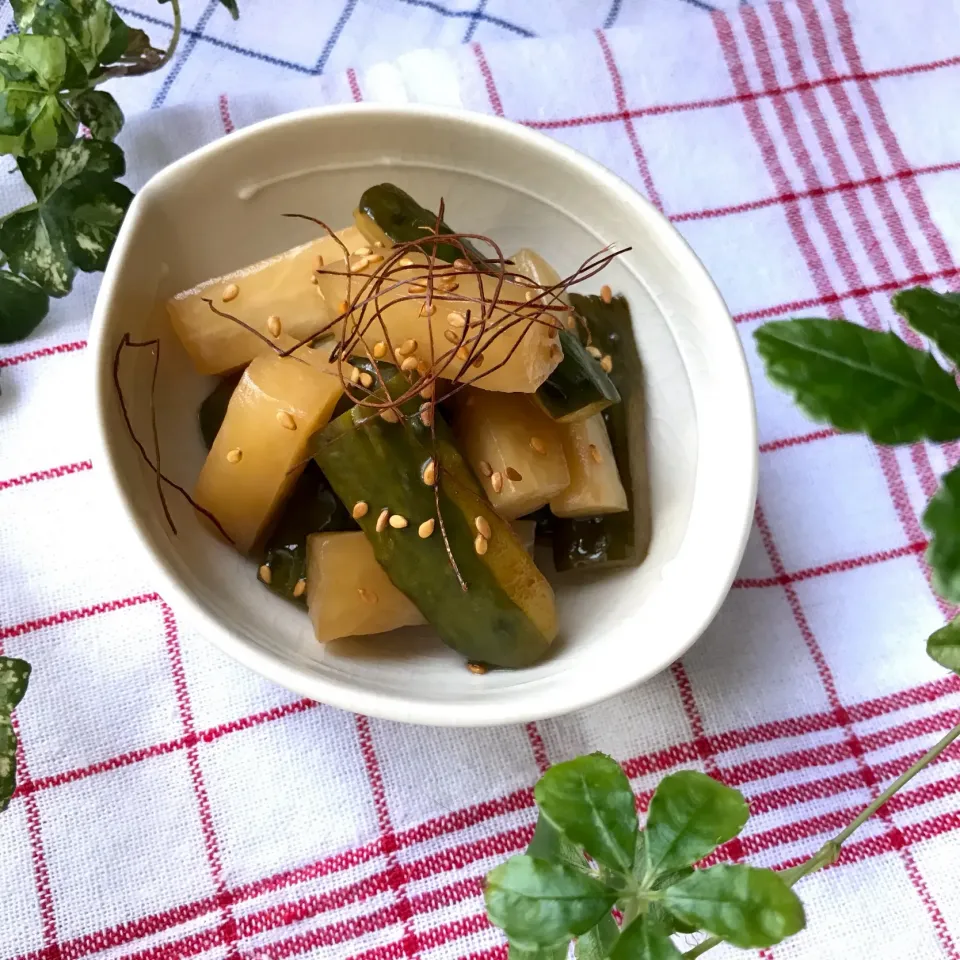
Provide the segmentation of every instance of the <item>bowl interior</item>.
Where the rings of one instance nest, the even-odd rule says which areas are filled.
[[[656,672],[681,654],[706,626],[729,587],[748,527],[756,477],[752,399],[740,347],[725,308],[702,268],[670,226],[625,184],[551,140],[501,122],[424,110],[414,112],[379,109],[325,110],[294,114],[233,135],[163,170],[135,199],[105,278],[94,324],[102,442],[121,500],[157,565],[165,597],[208,637],[241,661],[310,697],[395,719],[448,724],[499,723],[556,714],[615,693]],[[640,568],[572,584],[556,580],[562,634],[548,660],[521,672],[497,671],[478,679],[426,628],[320,646],[314,641],[306,615],[255,584],[255,568],[207,532],[176,493],[168,497],[177,529],[175,536],[163,518],[153,474],[142,462],[121,421],[112,375],[113,354],[122,334],[161,340],[156,406],[162,467],[174,480],[191,489],[205,457],[195,414],[212,381],[196,374],[166,320],[161,301],[179,290],[317,236],[309,224],[280,216],[288,211],[312,214],[338,228],[349,223],[354,204],[366,185],[393,180],[430,207],[445,198],[448,223],[494,237],[504,250],[534,246],[564,274],[611,241],[632,246],[588,291],[605,281],[629,298],[645,375],[653,536],[649,556]],[[138,436],[152,452],[149,354],[126,352],[120,378]]]

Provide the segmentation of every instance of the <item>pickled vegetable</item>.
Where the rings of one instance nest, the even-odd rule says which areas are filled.
[[[561,571],[575,568],[598,569],[639,564],[648,552],[651,535],[651,520],[646,453],[645,414],[642,365],[635,342],[628,304],[623,296],[615,296],[608,304],[600,297],[571,294],[571,302],[590,327],[593,342],[601,352],[612,357],[611,377],[622,397],[622,403],[611,407],[603,412],[619,474],[627,495],[629,518],[620,514],[576,519],[554,519],[552,526],[555,567]]]
[[[457,443],[500,516],[509,520],[529,514],[550,501],[568,487],[572,478],[566,461],[560,428],[527,397],[506,395],[467,388],[453,399],[454,412],[453,421]]]
[[[388,247],[396,243],[403,243],[421,239],[427,229],[442,234],[451,234],[455,232],[442,220],[437,231],[437,218],[436,214],[419,205],[415,199],[392,183],[383,183],[368,188],[363,194],[354,215],[356,226],[370,243],[379,242]],[[435,255],[440,260],[450,263],[464,254],[458,247],[448,244],[438,244]],[[483,256],[471,242],[464,239],[462,243],[469,258],[482,263]]]
[[[343,389],[334,364],[329,364],[330,348],[300,350],[296,355],[282,358],[274,354],[255,359],[246,370],[231,399],[225,417],[197,481],[194,499],[215,516],[240,551],[247,554],[263,538],[309,460],[308,445],[312,434],[327,423]]]
[[[174,328],[198,371],[203,374],[221,374],[239,368],[257,356],[269,354],[271,349],[267,343],[237,323],[214,313],[203,298],[211,299],[217,308],[236,317],[265,336],[273,338],[276,329],[296,339],[304,338],[332,319],[313,281],[319,257],[326,263],[343,260],[344,253],[337,241],[328,236],[300,246],[227,275],[209,280],[168,300],[167,310]],[[350,227],[336,234],[351,252],[367,243],[356,228]]]
[[[282,512],[274,530],[268,537],[258,575],[260,580],[279,596],[306,605],[307,539],[309,535],[320,532],[357,530],[357,524],[330,487],[316,463],[311,460],[307,464]]]
[[[527,303],[528,287],[503,282],[497,304],[491,308],[484,333],[475,322],[481,304],[460,299],[464,297],[479,299],[481,286],[487,303],[493,302],[498,280],[489,275],[461,273],[456,279],[456,289],[445,291],[435,286],[432,316],[426,316],[425,301],[419,297],[410,298],[409,282],[422,281],[427,270],[427,258],[419,254],[410,254],[411,266],[394,272],[378,300],[384,322],[372,321],[354,347],[355,354],[366,356],[381,341],[385,342],[384,325],[394,348],[410,341],[417,345],[405,356],[435,364],[438,376],[452,380],[462,372],[466,382],[488,371],[475,385],[489,391],[534,392],[562,360],[562,351],[556,336],[558,319],[541,306]],[[317,285],[332,313],[336,314],[362,289],[361,284],[380,266],[359,258],[352,260],[348,271],[344,260],[330,266],[331,272],[320,276]],[[467,309],[471,311],[472,324],[461,346],[460,341]],[[444,265],[434,260],[438,279],[444,276]],[[346,321],[349,333],[355,329],[356,322],[352,314]],[[370,308],[363,319],[371,320]],[[518,316],[507,316],[513,310]]]
[[[536,392],[537,402],[551,418],[560,422],[572,422],[586,419],[620,401],[620,396],[611,379],[602,368],[598,360],[590,355],[575,333],[563,328],[559,333],[559,340],[563,353],[562,360]],[[512,270],[530,278],[542,287],[552,287],[560,283],[561,278],[554,268],[536,252],[528,248],[521,248],[509,258],[513,263]],[[555,297],[559,302],[569,305],[569,299],[565,293]],[[570,314],[557,314],[564,321],[570,319]]]
[[[242,376],[242,372],[237,372],[221,379],[200,406],[198,413],[198,419],[202,437],[207,450],[211,448],[225,416],[229,402]]]
[[[317,640],[324,643],[346,636],[385,633],[403,626],[423,624],[425,620],[416,606],[394,585],[378,562],[370,542],[362,532],[315,533],[307,538],[307,606]]]
[[[606,425],[601,414],[596,414],[587,420],[563,425],[561,429],[563,447],[571,479],[570,485],[550,501],[550,512],[559,517],[581,517],[620,512],[628,510],[627,497],[619,476]]]
[[[435,412],[436,444],[418,409],[419,397],[404,406],[404,419],[395,424],[359,406],[332,422],[319,436],[315,449],[316,459],[339,496],[348,506],[365,503],[368,511],[358,519],[378,561],[393,583],[417,606],[445,642],[468,659],[506,667],[528,666],[544,655],[557,631],[553,592],[509,526],[487,502],[453,446],[440,414]],[[439,467],[432,483],[425,482],[424,471],[434,460]],[[388,385],[395,397],[407,382],[402,377]],[[446,542],[456,561],[459,577],[449,561]]]

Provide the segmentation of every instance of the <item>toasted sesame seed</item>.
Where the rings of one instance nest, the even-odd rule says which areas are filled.
[[[519,482],[523,480],[522,476],[519,471],[511,466],[507,466],[505,471],[507,478],[514,482]]]
[[[491,482],[494,492],[499,493],[501,492],[503,484],[503,475],[498,471],[494,471],[491,476]]]
[[[458,289],[459,284],[456,280],[450,279],[445,279],[438,282],[437,287],[443,292],[452,292]]]
[[[378,596],[374,591],[366,589],[362,587],[358,587],[358,593],[361,600],[372,605],[378,603]]]
[[[436,461],[431,458],[425,466],[422,472],[422,479],[424,483],[429,486],[433,486],[436,481]]]
[[[354,251],[354,256],[367,256],[372,252],[369,246],[361,246]]]
[[[426,291],[426,286],[419,282],[411,282],[407,287],[407,292],[414,294],[422,293]]]
[[[237,297],[239,293],[239,289],[238,285],[234,283],[230,283],[224,287],[221,297],[224,302],[228,302],[231,301]]]
[[[482,365],[484,358],[482,351],[475,358],[472,365],[477,368],[478,368]]]
[[[383,255],[377,254],[372,254],[366,257],[366,261],[368,265],[372,265],[381,263],[384,259]]]
[[[486,477],[490,477],[493,471],[491,465],[485,460],[480,460],[478,466],[482,474]]]
[[[469,352],[465,346],[460,346],[456,352],[457,358],[463,361],[467,361],[469,358]]]
[[[401,346],[397,348],[397,354],[404,356],[408,355],[416,351],[418,344],[415,339],[408,339],[403,342]]]
[[[488,667],[484,664],[472,661],[468,661],[466,666],[469,672],[476,675],[485,675],[488,671]]]
[[[612,371],[613,363],[612,358],[609,354],[605,354],[601,359],[600,363],[603,370],[608,373]]]
[[[612,292],[610,286],[605,284],[601,287],[600,292],[600,296],[602,300],[606,305],[612,302]]]
[[[267,327],[270,334],[275,338],[280,336],[282,329],[282,325],[279,316],[272,315],[267,318]]]
[[[293,589],[292,594],[294,598],[298,598],[304,594],[307,584],[305,578],[300,578],[297,582]]]
[[[293,431],[297,429],[297,425],[295,420],[289,412],[281,410],[277,412],[277,420],[283,428]]]
[[[350,304],[345,300],[341,300],[337,306],[338,314],[341,315],[348,313],[350,310]]]
[[[237,447],[229,450],[226,456],[227,461],[234,464],[240,462],[243,456],[241,448]]]
[[[403,267],[411,267],[415,265],[413,260],[407,258],[403,258],[399,261],[399,265]]]
[[[417,372],[421,377],[426,375],[430,371],[430,366],[428,362],[424,358],[420,358],[417,362]]]
[[[590,444],[588,448],[591,457],[595,463],[600,464],[602,461],[602,456],[599,450],[595,444]]]
[[[435,384],[432,382],[426,385],[420,392],[420,397],[425,400],[429,400],[433,398],[435,394]]]
[[[462,258],[458,258],[454,260],[452,265],[454,268],[461,269],[471,269],[471,265],[469,261]]]
[[[264,564],[259,567],[258,573],[259,579],[267,585],[271,584],[272,578],[272,573],[271,568],[266,564]]]
[[[546,446],[544,442],[540,437],[532,436],[529,441],[530,446],[537,454],[544,455],[546,452]]]
[[[424,402],[419,409],[419,413],[423,424],[428,427],[432,426],[434,418],[434,412],[432,404],[429,402]]]
[[[401,369],[406,372],[415,370],[417,366],[417,358],[414,356],[407,356],[402,360]]]
[[[457,311],[451,311],[447,316],[447,321],[450,326],[456,328],[463,328],[466,324],[466,319],[464,315]]]
[[[492,533],[490,525],[486,518],[479,514],[475,519],[474,523],[478,533],[488,540],[492,537]]]
[[[433,316],[436,312],[437,308],[435,303],[431,303],[429,304],[425,303],[421,305],[420,312],[420,316]]]
[[[586,348],[588,353],[594,358],[599,359],[602,357],[602,352],[596,346],[591,344]]]
[[[398,514],[394,514],[389,517],[389,523],[392,528],[397,529],[402,529],[408,527],[408,522],[406,518]]]
[[[350,382],[354,384],[358,383],[360,381],[361,371],[356,367],[352,367],[350,375]]]
[[[444,336],[450,343],[455,344],[459,343],[459,338],[457,334],[452,330],[449,329],[444,331]]]
[[[353,505],[352,514],[353,518],[358,520],[367,515],[369,508],[367,501],[358,501]]]
[[[389,423],[399,423],[400,417],[394,409],[387,407],[380,412],[380,417],[385,421]]]
[[[359,259],[354,263],[353,267],[353,271],[356,272],[362,271],[368,267],[370,263],[370,258],[365,256]]]
[[[478,534],[474,540],[474,547],[477,554],[481,556],[487,552],[488,545],[488,541],[482,534]]]
[[[435,522],[434,518],[430,518],[422,523],[421,523],[418,529],[418,534],[420,538],[425,539],[431,536],[435,527]]]
[[[373,346],[373,357],[376,359],[381,359],[386,355],[387,349],[385,342],[379,341]]]
[[[377,533],[382,533],[388,524],[389,520],[389,508],[384,507],[378,517],[375,528]]]
[[[363,387],[369,389],[373,384],[373,376],[369,373],[363,370],[360,374],[360,382]]]

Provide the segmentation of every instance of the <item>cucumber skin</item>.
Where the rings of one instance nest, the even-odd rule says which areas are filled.
[[[590,355],[576,336],[565,329],[558,332],[560,344],[563,350],[563,358],[560,363],[536,392],[535,397],[542,409],[554,420],[563,423],[580,421],[621,402],[620,394],[611,379],[601,367],[599,361]]]
[[[324,429],[315,441],[314,456],[336,492],[349,504],[363,499],[370,508],[359,524],[373,546],[375,556],[397,588],[412,599],[446,644],[470,660],[508,668],[526,667],[541,658],[551,644],[500,584],[495,572],[474,548],[473,516],[482,511],[492,519],[493,537],[516,537],[507,524],[496,518],[451,439],[452,435],[438,412],[435,416],[437,458],[441,466],[438,482],[440,509],[449,543],[467,588],[464,592],[449,562],[439,523],[431,537],[419,538],[418,525],[435,514],[434,488],[423,483],[420,473],[435,451],[430,432],[415,415],[395,425],[357,406]],[[375,532],[378,518],[384,506],[408,519],[408,527],[398,530],[389,526],[381,533]],[[406,405],[405,413],[416,411],[417,400]]]

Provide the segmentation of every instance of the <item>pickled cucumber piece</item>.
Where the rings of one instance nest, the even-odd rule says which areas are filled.
[[[495,393],[466,388],[452,400],[454,432],[459,446],[499,515],[509,520],[529,514],[550,501],[570,485],[571,479],[564,452],[561,429],[527,397]]]
[[[620,512],[628,510],[627,497],[619,476],[607,429],[602,414],[596,414],[586,420],[561,426],[562,443],[571,478],[570,485],[550,501],[550,511],[557,517],[581,517]]]
[[[242,553],[247,553],[261,540],[296,483],[309,457],[307,450],[312,434],[327,423],[343,389],[334,364],[329,364],[330,348],[302,349],[296,355],[282,358],[274,354],[256,358],[247,368],[230,401],[227,412],[200,475],[193,495],[198,503],[213,514]]]
[[[314,455],[334,489],[348,507],[362,501],[369,508],[359,521],[378,561],[396,587],[410,599],[437,630],[442,640],[468,659],[506,667],[522,667],[537,661],[547,650],[557,631],[553,592],[509,526],[488,503],[447,437],[441,414],[435,413],[438,440],[435,445],[429,427],[418,412],[419,397],[404,406],[404,418],[396,424],[358,406],[331,423],[318,437]],[[437,497],[446,537],[460,573],[459,579],[449,560],[436,510]],[[434,485],[424,481],[423,471],[433,459],[439,466]],[[392,396],[399,396],[407,383],[402,377],[388,384]]]
[[[167,300],[167,310],[174,328],[200,374],[222,374],[242,366],[257,356],[269,354],[271,348],[258,337],[238,324],[213,312],[203,298],[211,299],[217,308],[236,317],[266,336],[272,336],[270,317],[278,318],[281,331],[296,339],[305,337],[332,319],[313,281],[319,257],[326,263],[343,260],[343,249],[329,235],[220,277],[212,278]],[[336,233],[352,253],[367,242],[353,226]]]

